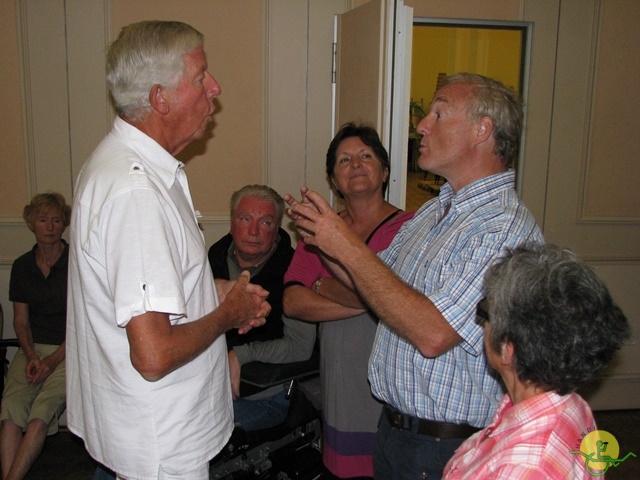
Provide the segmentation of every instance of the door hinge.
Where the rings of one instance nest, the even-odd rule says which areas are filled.
[[[332,82],[334,85],[336,82],[336,67],[337,47],[337,43],[333,42],[335,43],[332,43],[332,70],[331,74]]]

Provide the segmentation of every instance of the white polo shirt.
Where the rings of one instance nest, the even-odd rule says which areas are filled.
[[[224,335],[192,361],[155,382],[146,381],[132,366],[125,327],[132,317],[150,311],[167,312],[173,325],[197,320],[217,307],[218,298],[182,164],[148,136],[117,117],[112,129],[83,167],[77,182],[72,216],[69,267],[67,346],[67,396],[69,429],[84,440],[89,453],[97,460],[128,478],[157,478],[159,466],[169,473],[188,472],[204,464],[219,452],[230,436],[233,426],[232,406]]]

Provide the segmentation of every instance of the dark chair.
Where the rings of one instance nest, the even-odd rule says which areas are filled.
[[[15,338],[8,339],[0,339],[0,359],[2,362],[2,373],[0,376],[0,395],[4,391],[4,387],[6,375],[9,363],[9,361],[7,358],[7,349],[10,347],[20,347],[19,341]],[[3,331],[4,321],[2,307],[0,304],[0,336]]]
[[[319,350],[317,344],[310,358],[304,361],[279,364],[264,363],[258,361],[250,362],[242,366],[241,373],[241,392],[243,396],[263,390],[279,384],[284,384],[291,381],[301,381],[319,374]]]
[[[309,360],[284,364],[271,364],[260,362],[251,362],[242,366],[241,375],[241,392],[249,394],[277,385],[289,384],[289,392],[291,396],[290,406],[286,419],[279,425],[266,429],[248,432],[236,427],[228,444],[210,463],[210,480],[244,478],[301,478],[301,472],[321,468],[321,457],[318,446],[321,436],[320,412],[306,396],[300,383],[319,375],[319,351],[317,347]]]

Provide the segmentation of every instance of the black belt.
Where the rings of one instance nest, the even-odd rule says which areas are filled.
[[[384,411],[389,423],[395,428],[401,430],[408,430],[415,431],[420,434],[442,438],[467,438],[482,429],[466,424],[458,424],[433,421],[409,416],[395,410],[388,406],[384,406]]]

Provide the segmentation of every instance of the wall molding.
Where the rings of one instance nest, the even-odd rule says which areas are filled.
[[[581,158],[581,165],[579,175],[578,197],[579,201],[577,208],[576,224],[589,224],[633,226],[640,225],[640,216],[596,215],[587,214],[589,195],[594,195],[593,189],[589,189],[589,177],[592,165],[592,148],[594,133],[594,123],[596,119],[596,97],[598,93],[597,88],[599,80],[598,75],[600,71],[599,62],[601,54],[603,28],[603,18],[605,14],[605,0],[594,0],[592,8],[592,15],[593,19],[591,27],[592,31],[591,42],[589,48],[588,69],[589,73],[586,84],[586,93],[585,116]]]
[[[626,265],[640,265],[640,255],[609,255],[587,254],[580,254],[580,258],[584,261],[590,264],[605,265],[613,265],[617,266]]]
[[[30,199],[37,190],[35,176],[36,164],[34,150],[35,152],[33,129],[33,122],[29,114],[32,110],[31,88],[29,88],[31,81],[30,70],[28,66],[30,62],[28,35],[29,28],[28,25],[27,4],[28,0],[19,0],[17,7],[17,25],[19,44],[19,57],[21,77],[21,87],[23,110],[23,124],[24,138],[23,138],[25,157],[25,173],[27,181],[27,197]]]
[[[70,163],[71,149],[69,138],[70,111],[69,106],[69,79],[67,51],[65,0],[43,2],[32,0],[19,0],[18,7],[19,42],[23,97],[26,167],[28,187],[28,198],[39,192],[51,190],[59,192],[69,199],[72,194],[72,183]],[[68,68],[59,68],[63,64]]]

